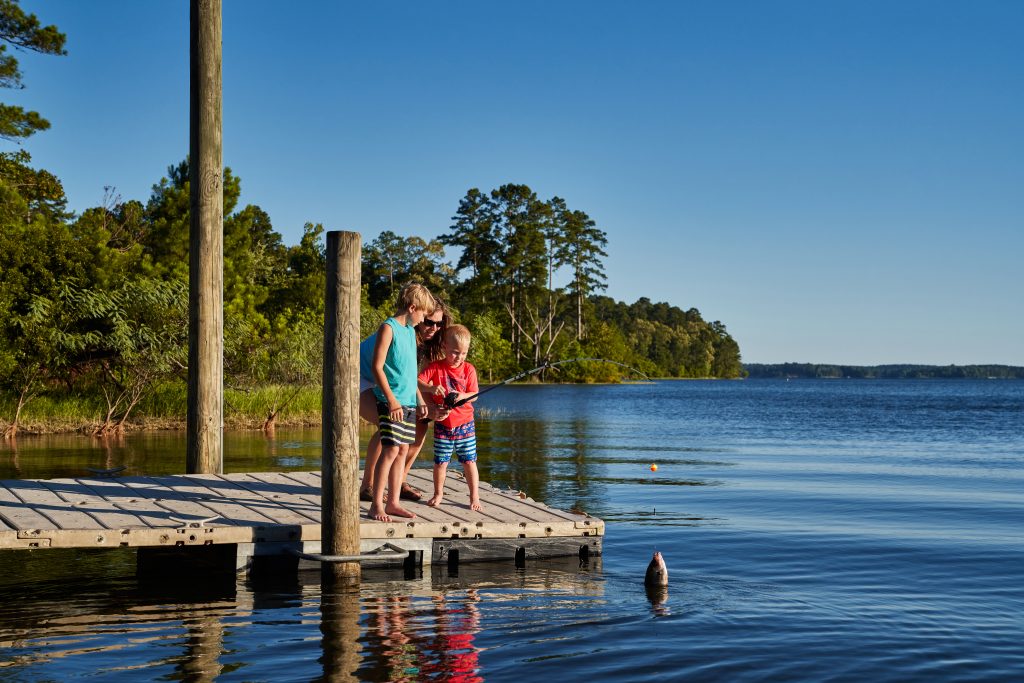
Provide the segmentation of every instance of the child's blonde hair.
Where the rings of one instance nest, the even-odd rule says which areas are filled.
[[[448,327],[445,332],[445,340],[449,342],[453,342],[461,344],[469,345],[471,341],[471,334],[469,330],[466,326],[459,324],[455,324]]]
[[[423,311],[428,315],[432,314],[435,309],[435,300],[427,288],[421,284],[417,283],[407,284],[402,290],[397,301],[397,306],[399,310],[409,311],[414,305],[419,310]]]

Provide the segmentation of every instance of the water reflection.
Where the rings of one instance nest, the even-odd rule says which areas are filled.
[[[186,436],[184,432],[175,431],[126,433],[102,438],[79,434],[24,435],[15,440],[0,440],[0,479],[42,479],[89,476],[92,469],[108,469],[124,467],[123,475],[161,475],[185,473]],[[274,436],[258,431],[231,431],[224,434],[224,470],[229,473],[238,472],[296,470],[319,470],[321,454],[320,430],[309,429],[278,429]],[[359,432],[364,445],[370,434],[366,429]]]
[[[668,605],[668,590],[667,586],[645,586],[646,595],[651,605],[652,611],[655,616],[668,616],[672,613]]]
[[[322,636],[322,655],[319,661],[322,667],[322,676],[316,680],[335,682],[358,681],[356,673],[360,666],[361,650],[359,639],[361,630],[360,623],[361,599],[358,587],[346,586],[339,586],[322,594],[320,603],[321,611],[320,629]]]
[[[219,658],[223,651],[224,637],[224,626],[221,619],[217,614],[184,620],[184,624],[188,634],[186,639],[185,654],[180,663],[176,668],[186,680],[203,682],[216,680],[223,668]]]
[[[272,653],[280,651],[288,657],[286,679],[330,681],[407,681],[437,678],[468,683],[483,680],[479,634],[489,629],[500,629],[509,615],[495,616],[514,602],[541,595],[566,602],[603,597],[600,557],[582,566],[578,560],[535,562],[525,569],[497,563],[464,564],[456,574],[445,567],[431,567],[409,581],[399,572],[367,570],[360,588],[321,588],[318,571],[287,575],[266,583],[235,579],[210,584],[204,579],[144,581],[126,574],[112,578],[111,571],[130,571],[132,552],[78,553],[40,550],[29,562],[41,580],[19,575],[12,566],[0,566],[7,584],[0,584],[0,644],[6,651],[0,663],[0,679],[57,679],[60,671],[101,678],[131,672],[150,680],[156,678],[209,681],[242,668],[245,680],[281,678]],[[114,558],[115,564],[106,566],[101,557]],[[76,576],[69,565],[81,567]]]

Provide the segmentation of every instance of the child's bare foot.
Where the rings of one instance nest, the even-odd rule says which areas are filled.
[[[482,505],[479,500],[472,500],[471,498],[470,505],[470,509],[476,511],[481,511],[484,509]]]
[[[401,507],[397,504],[390,504],[385,506],[385,510],[388,514],[408,518],[416,518],[415,514]]]
[[[443,498],[442,494],[435,494],[427,503],[428,506],[433,507],[438,507],[440,504]]]
[[[375,504],[371,504],[369,512],[369,517],[375,520],[385,522],[391,522],[391,519],[383,508],[378,508]]]

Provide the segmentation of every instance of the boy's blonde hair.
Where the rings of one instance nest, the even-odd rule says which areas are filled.
[[[448,326],[445,332],[445,340],[448,342],[454,342],[462,344],[469,345],[472,337],[470,331],[465,325],[458,324]]]
[[[412,283],[407,285],[402,289],[397,302],[397,306],[399,310],[409,311],[414,305],[419,310],[423,311],[428,315],[432,314],[435,309],[435,299],[426,287],[418,283]]]

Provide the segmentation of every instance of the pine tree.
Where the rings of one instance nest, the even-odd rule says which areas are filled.
[[[0,0],[0,41],[21,49],[49,55],[66,55],[64,47],[66,36],[54,26],[41,27],[38,18],[33,14],[26,14],[16,0]],[[37,112],[28,111],[21,107],[0,103],[0,138],[14,141],[29,137],[39,131],[48,129],[51,124]],[[24,88],[18,60],[7,52],[7,45],[0,44],[0,87],[16,89]]]

